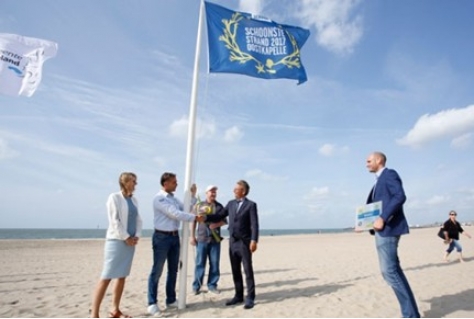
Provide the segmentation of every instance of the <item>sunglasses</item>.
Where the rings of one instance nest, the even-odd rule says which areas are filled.
[[[449,214],[451,216],[456,216],[458,214],[451,214],[453,213]]]

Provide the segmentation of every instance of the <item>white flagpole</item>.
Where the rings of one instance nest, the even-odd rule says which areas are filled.
[[[191,195],[190,191],[192,172],[192,163],[194,148],[196,117],[197,92],[199,68],[201,37],[204,14],[204,2],[201,0],[197,36],[193,77],[188,128],[187,152],[186,161],[186,167],[184,187],[185,188],[184,203],[185,210],[189,210],[191,203]],[[184,309],[186,306],[187,270],[188,259],[189,231],[189,223],[185,222],[182,222],[182,233],[179,276],[179,286],[178,309]]]

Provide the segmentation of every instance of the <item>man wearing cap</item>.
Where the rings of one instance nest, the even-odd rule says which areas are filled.
[[[195,221],[192,223],[190,240],[190,244],[196,247],[195,276],[193,284],[193,293],[198,295],[203,284],[204,276],[207,260],[209,260],[209,272],[207,282],[208,291],[217,294],[219,293],[217,286],[220,276],[220,262],[221,242],[222,238],[220,232],[220,227],[226,224],[225,219],[215,223],[199,223]],[[206,215],[220,213],[224,208],[222,204],[216,201],[217,191],[218,187],[214,185],[209,185],[206,189],[206,201],[197,204],[202,208],[207,206]],[[197,235],[196,232],[196,224],[197,226]]]

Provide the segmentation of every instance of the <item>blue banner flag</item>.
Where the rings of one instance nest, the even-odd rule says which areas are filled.
[[[301,60],[300,51],[310,34],[309,30],[298,27],[280,24],[262,17],[257,17],[248,13],[233,11],[212,3],[205,2],[207,22],[209,50],[209,64],[210,72],[238,73],[259,78],[270,79],[286,78],[298,80],[298,85],[308,80]]]

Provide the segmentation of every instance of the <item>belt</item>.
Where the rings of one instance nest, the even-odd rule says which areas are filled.
[[[155,232],[158,233],[167,235],[172,236],[179,236],[179,232],[178,230],[172,231],[164,231],[156,229],[155,228]]]

